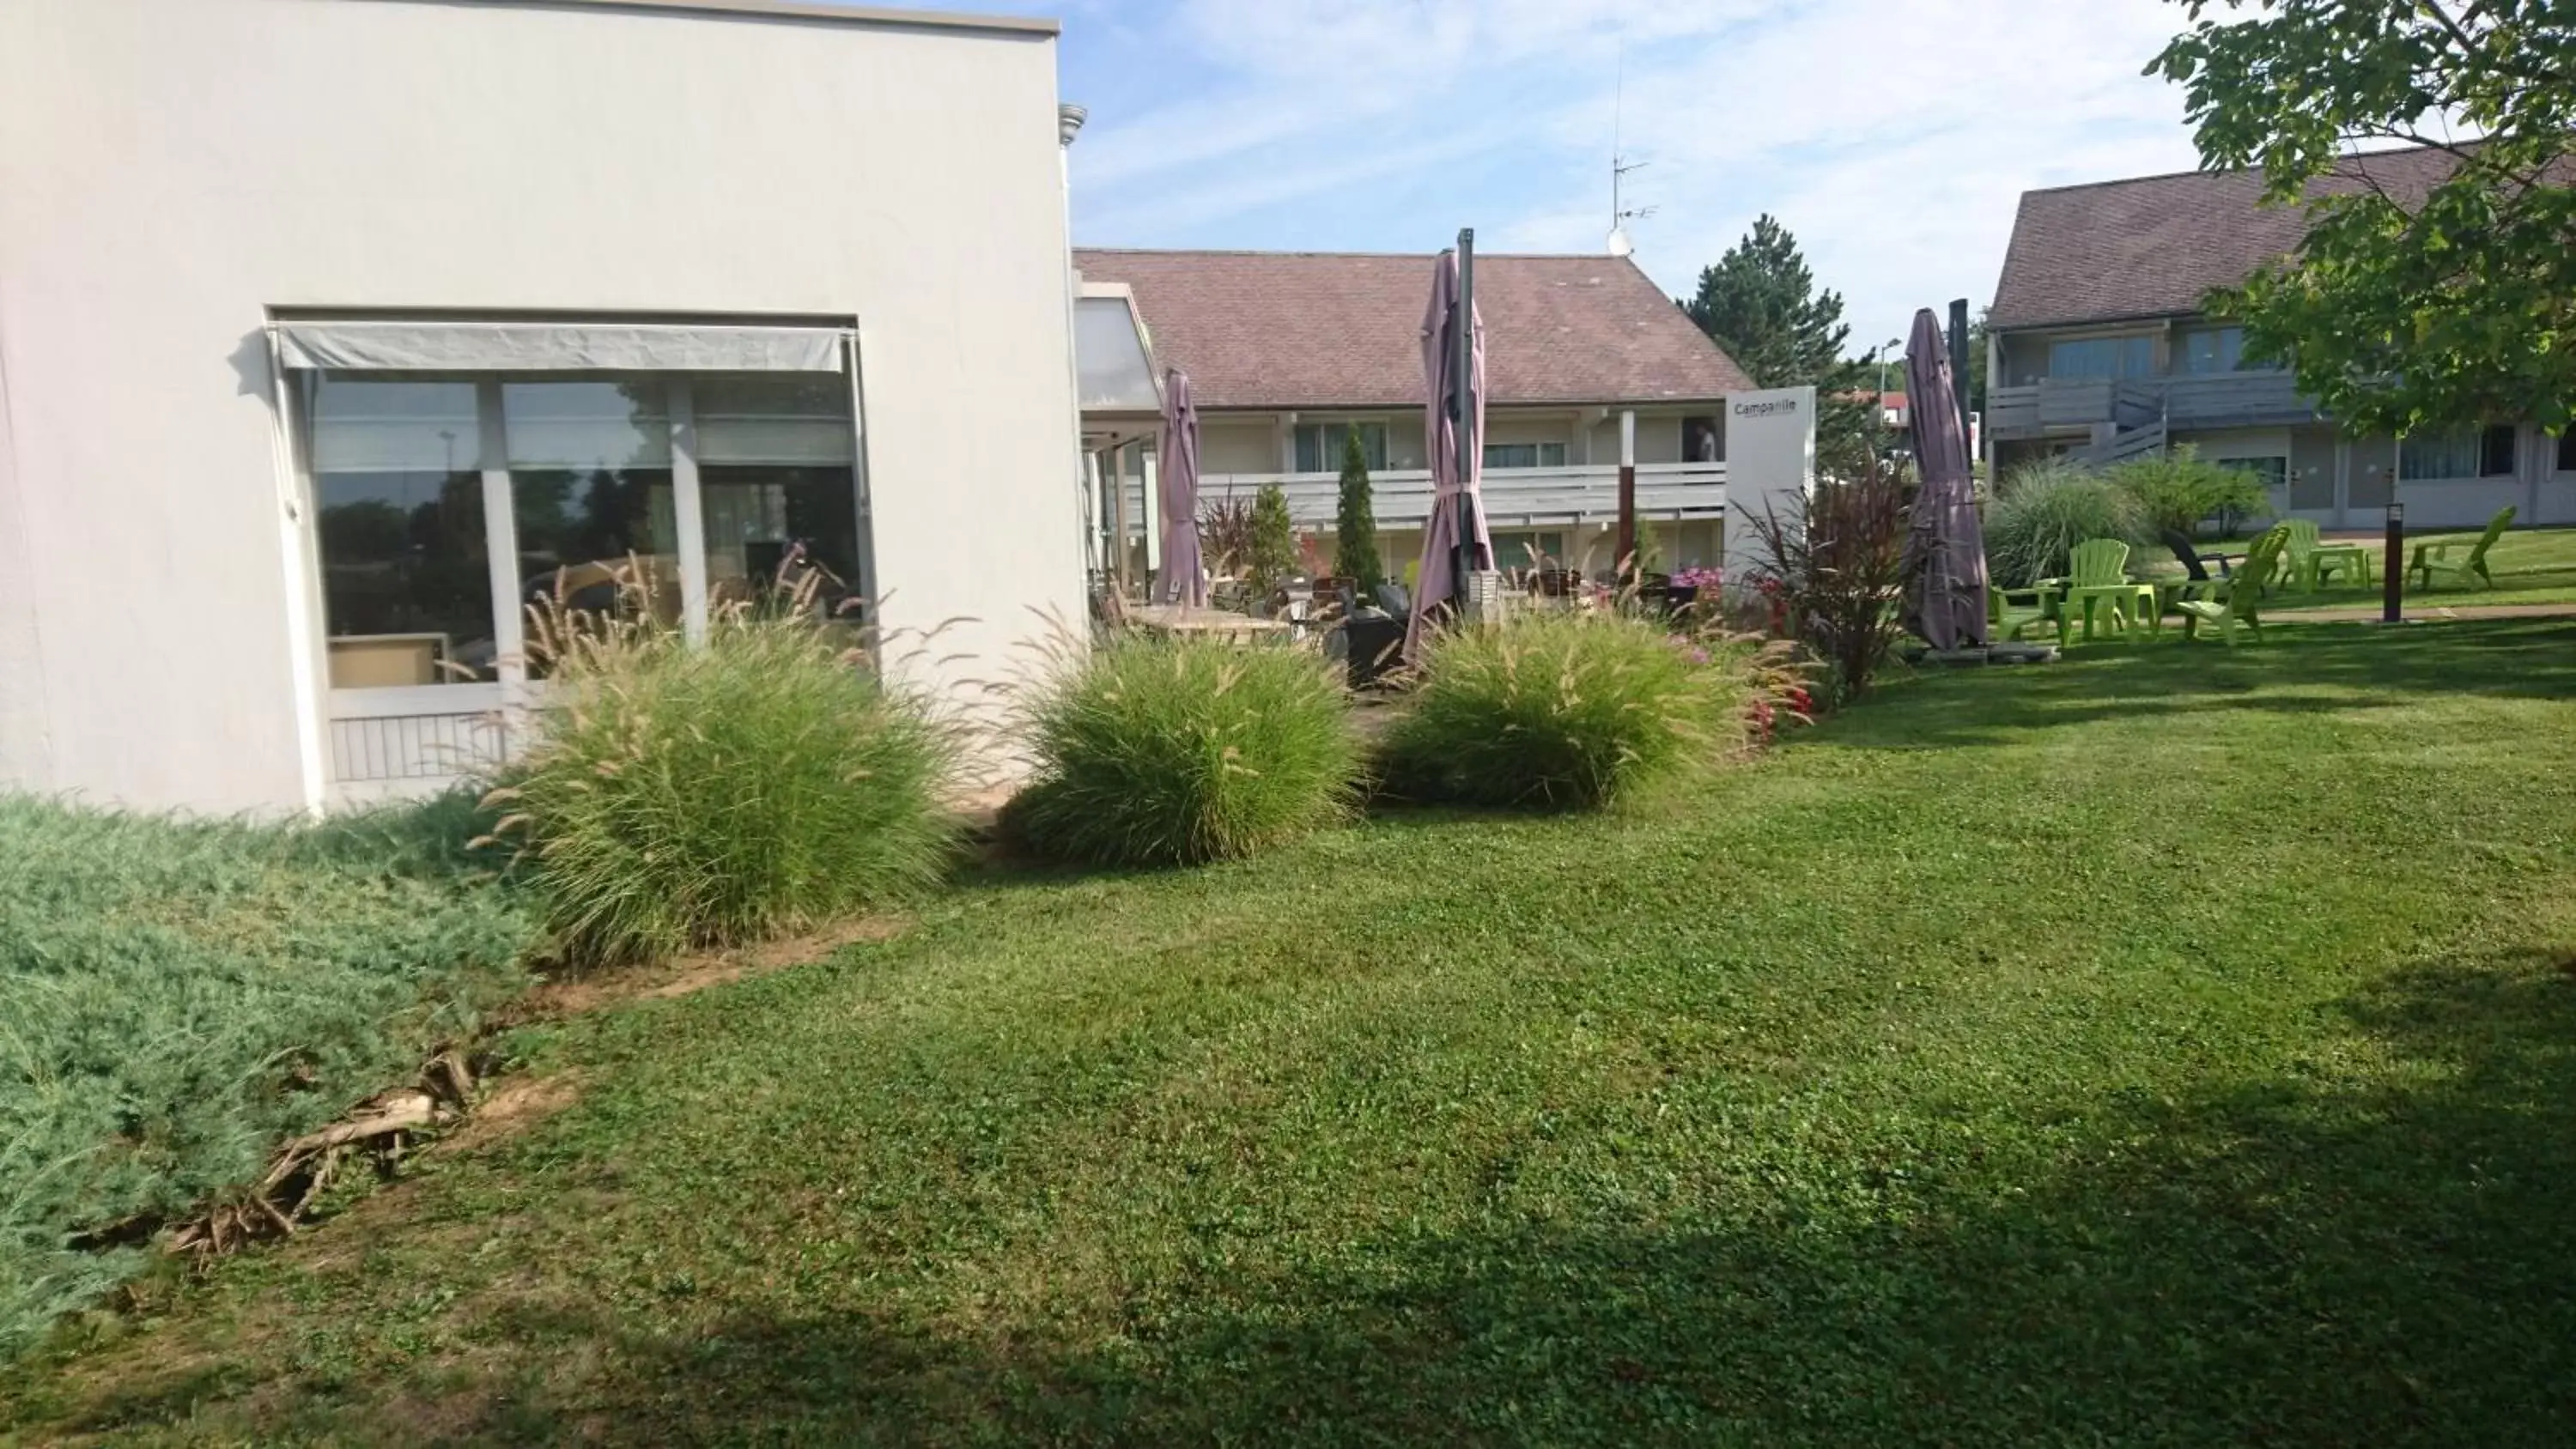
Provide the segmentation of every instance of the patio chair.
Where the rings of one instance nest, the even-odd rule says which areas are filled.
[[[2069,614],[2080,614],[2085,639],[2093,638],[2094,604],[2101,601],[2112,605],[2112,627],[2124,629],[2140,615],[2160,629],[2160,620],[2153,587],[2130,579],[2127,570],[2130,545],[2117,539],[2090,539],[2076,545],[2070,553],[2070,575],[2064,595],[2064,607]]]
[[[2516,517],[2516,508],[2508,506],[2497,513],[2463,557],[2453,560],[2449,552],[2459,544],[2454,540],[2418,544],[2408,571],[2410,575],[2421,575],[2425,589],[2430,589],[2435,575],[2457,579],[2470,588],[2492,587],[2494,581],[2487,563],[2487,553]]]
[[[2314,591],[2321,589],[2330,577],[2351,570],[2357,577],[2365,565],[2365,555],[2357,549],[2324,545],[2318,523],[2305,519],[2285,519],[2275,525],[2286,532],[2284,583]]]
[[[2176,588],[2176,597],[2184,599],[2212,599],[2222,591],[2217,587],[2232,576],[2232,565],[2240,556],[2201,553],[2195,540],[2179,529],[2167,528],[2162,531],[2160,538],[2186,572],[2186,580]],[[2219,576],[2213,579],[2205,566],[2213,562],[2219,566]]]
[[[2217,627],[2224,642],[2233,648],[2240,627],[2260,639],[2259,607],[2266,586],[2283,561],[2291,536],[2285,527],[2277,526],[2256,540],[2230,580],[2221,581],[2221,598],[2183,601],[2174,606],[2183,615],[2185,640],[2197,638],[2197,627],[2205,622]]]
[[[2068,620],[2053,589],[2048,587],[2008,590],[1989,584],[1989,635],[1993,642],[2019,641],[2024,631],[2035,625],[2053,630],[2061,650],[2068,644]]]

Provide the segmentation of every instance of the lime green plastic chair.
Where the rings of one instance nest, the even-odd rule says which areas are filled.
[[[2017,590],[2009,590],[1989,585],[1989,637],[1994,643],[2019,640],[2025,631],[2035,626],[2053,630],[2061,650],[2068,644],[2068,621],[2053,589],[2046,587]]]
[[[2318,523],[2307,519],[2284,519],[2274,525],[2287,533],[2282,581],[2288,586],[2314,590],[2322,588],[2330,575],[2359,571],[2359,557],[2350,551],[2326,547],[2323,542]]]
[[[2425,589],[2430,588],[2436,575],[2460,581],[2463,585],[2474,588],[2492,587],[2493,579],[2487,563],[2488,552],[2516,517],[2516,508],[2508,506],[2496,514],[2464,556],[2454,560],[2449,551],[2458,546],[2455,540],[2418,544],[2409,567],[2409,575],[2421,575]]]
[[[2205,622],[2217,628],[2224,642],[2233,648],[2240,628],[2260,639],[2259,609],[2262,596],[2277,570],[2283,566],[2291,537],[2288,528],[2277,526],[2257,539],[2215,600],[2183,600],[2174,606],[2183,615],[2185,639],[2197,638],[2197,627]]]
[[[2084,636],[2089,640],[2093,635],[2094,604],[2098,600],[2112,604],[2112,623],[2125,628],[2135,613],[2160,626],[2153,587],[2128,578],[2129,544],[2115,539],[2090,539],[2076,545],[2070,554],[2070,575],[2064,597],[2066,612],[2082,619]]]

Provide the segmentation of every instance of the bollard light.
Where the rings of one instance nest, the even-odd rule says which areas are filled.
[[[2386,507],[2385,552],[2383,568],[2383,624],[2395,624],[2401,622],[2402,612],[2404,504],[2393,499]]]

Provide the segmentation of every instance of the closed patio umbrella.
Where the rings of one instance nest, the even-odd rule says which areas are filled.
[[[1208,600],[1195,512],[1199,473],[1198,419],[1186,374],[1171,368],[1166,374],[1162,431],[1159,444],[1160,490],[1163,519],[1161,595],[1165,601],[1199,608]]]
[[[1430,611],[1446,606],[1460,585],[1459,569],[1491,569],[1491,543],[1481,504],[1481,456],[1486,390],[1485,328],[1466,286],[1458,251],[1447,251],[1438,258],[1422,336],[1427,389],[1426,444],[1435,487],[1404,650],[1407,660],[1416,660]],[[1463,346],[1466,366],[1458,366]]]
[[[1964,420],[1956,404],[1950,358],[1936,314],[1928,308],[1917,312],[1906,353],[1910,424],[1919,479],[1908,542],[1910,584],[1905,625],[1940,650],[1986,647],[1988,640],[1988,577]]]

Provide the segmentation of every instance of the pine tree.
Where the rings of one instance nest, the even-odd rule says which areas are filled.
[[[1336,512],[1335,574],[1353,581],[1359,598],[1369,599],[1386,579],[1378,549],[1372,503],[1372,490],[1359,428],[1347,431]]]
[[[1250,557],[1245,571],[1257,597],[1265,597],[1288,582],[1296,568],[1296,546],[1293,521],[1283,490],[1276,483],[1262,486],[1253,505]]]
[[[1792,233],[1766,213],[1717,264],[1703,269],[1696,294],[1682,305],[1695,323],[1737,362],[1758,388],[1813,386],[1817,388],[1819,457],[1831,468],[1839,461],[1856,467],[1859,459],[1841,456],[1865,448],[1882,431],[1866,363],[1845,357],[1850,329],[1843,319],[1843,299],[1833,290],[1820,291]]]

